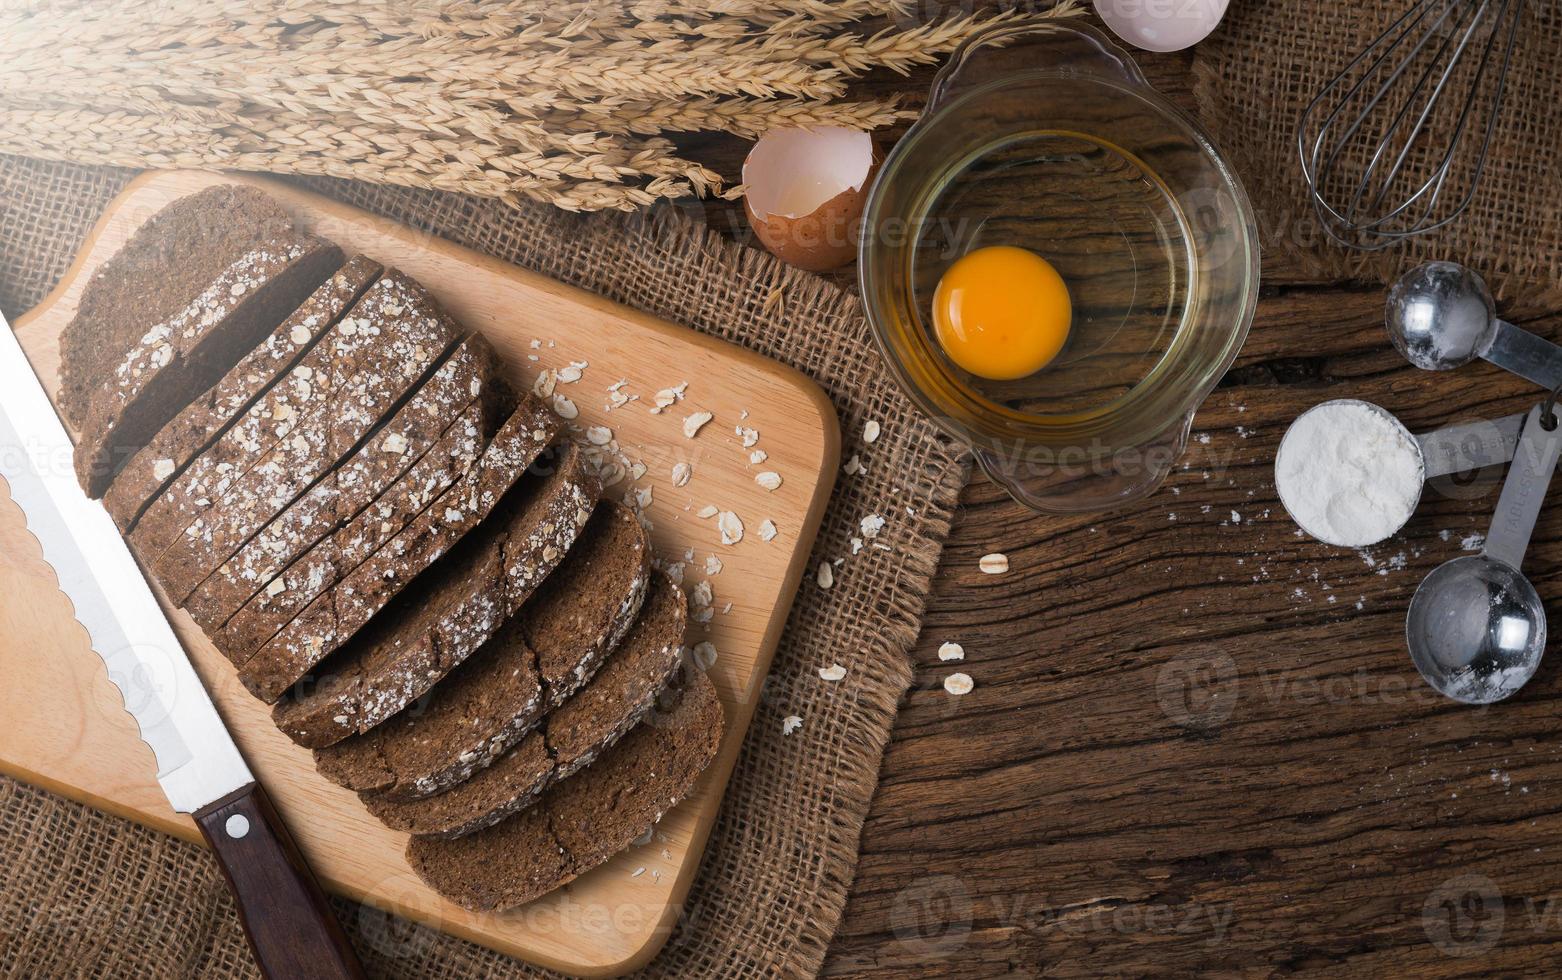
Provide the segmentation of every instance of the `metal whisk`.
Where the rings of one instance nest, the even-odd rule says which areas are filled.
[[[1296,140],[1309,195],[1328,235],[1344,246],[1373,251],[1448,225],[1466,210],[1472,200],[1489,152],[1525,0],[1418,0],[1323,88],[1303,113]]]

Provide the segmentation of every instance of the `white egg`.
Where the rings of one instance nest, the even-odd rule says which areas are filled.
[[[1141,49],[1157,52],[1170,52],[1184,49],[1204,40],[1218,26],[1226,11],[1229,0],[1094,0],[1094,9],[1111,30],[1122,40]]]

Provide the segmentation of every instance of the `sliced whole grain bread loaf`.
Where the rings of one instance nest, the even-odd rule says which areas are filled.
[[[125,353],[111,370],[99,378],[104,392],[89,403],[76,453],[76,472],[83,488],[94,498],[102,496],[121,467],[187,404],[218,381],[342,265],[345,256],[335,245],[304,234],[287,234],[259,244],[237,259],[183,310],[149,328]]]
[[[467,909],[482,912],[506,909],[529,902],[571,881],[629,847],[695,788],[700,775],[716,757],[724,725],[724,712],[713,686],[705,674],[693,671],[674,708],[650,722],[640,724],[589,767],[552,787],[536,805],[494,826],[457,839],[412,836],[405,853],[410,865],[434,890]]]
[[[333,280],[311,297],[295,315],[302,318],[318,315],[333,322],[329,331],[294,367],[279,378],[240,418],[177,473],[160,494],[148,503],[130,531],[129,542],[147,564],[159,558],[176,537],[279,443],[288,439],[336,396],[335,382],[347,373],[336,350],[344,343],[343,321],[369,285],[360,281],[337,285]]]
[[[147,505],[206,448],[243,417],[279,377],[291,370],[334,325],[337,319],[383,271],[379,265],[360,255],[352,258],[275,329],[266,340],[239,361],[218,383],[184,408],[129,460],[109,487],[103,503],[123,533],[131,530]]]
[[[380,726],[316,753],[317,770],[342,786],[396,800],[411,800],[439,793],[467,779],[501,755],[536,726],[545,714],[569,700],[580,673],[595,674],[605,652],[619,649],[644,602],[641,624],[669,602],[664,595],[670,591],[681,608],[682,595],[669,580],[645,599],[646,552],[643,532],[630,514],[620,511],[625,520],[588,528],[563,565],[486,646],[432,690],[430,697]],[[540,639],[550,646],[544,671],[541,656],[525,639],[541,622]],[[567,632],[558,627],[570,619],[578,628]],[[678,612],[677,633],[681,643],[682,613]],[[570,611],[548,608],[568,604]]]
[[[288,507],[193,592],[184,605],[230,659],[241,664],[335,580],[343,547],[377,534],[379,541],[391,536],[474,463],[496,430],[503,387],[492,382],[495,363],[485,345],[463,345],[357,452]]]
[[[520,480],[545,446],[550,429],[537,426],[532,412],[524,409],[506,421],[477,464],[394,537],[315,600],[240,668],[240,679],[253,693],[270,703],[348,641],[410,584],[483,520],[515,485],[540,482]],[[587,477],[577,452],[566,457],[576,477],[566,484],[579,487]]]
[[[372,730],[412,704],[490,639],[504,620],[512,617],[530,595],[516,592],[508,570],[520,561],[535,564],[543,579],[559,563],[590,521],[599,488],[582,463],[580,451],[567,446],[558,469],[540,484],[523,488],[515,504],[501,507],[500,516],[477,530],[435,569],[359,637],[274,708],[273,719],[286,735],[308,748],[324,748],[347,737]],[[496,596],[476,595],[464,581],[471,548],[496,550],[500,556],[501,578]],[[497,596],[503,614],[489,627],[488,601]],[[463,611],[470,607],[480,608],[481,616]]]
[[[402,786],[418,788],[419,796],[434,792],[450,771],[474,770],[515,743],[538,720],[544,709],[544,689],[537,670],[535,653],[526,643],[521,625],[525,610],[508,620],[492,638],[425,696],[385,723],[315,752],[316,769],[334,782],[349,789],[395,792]]]
[[[153,215],[94,276],[83,291],[77,314],[62,332],[60,406],[68,421],[79,430],[85,427],[90,405],[106,397],[106,382],[121,359],[150,329],[176,316],[200,296],[221,274],[260,243],[293,232],[294,222],[276,201],[259,190],[232,184],[215,186],[174,201]]]
[[[422,445],[428,437],[401,424],[390,425],[344,465],[298,500],[208,579],[186,600],[185,607],[230,660],[241,664],[337,579],[342,560],[338,540],[363,540],[371,534],[387,539],[476,462],[496,425],[490,399],[478,399],[465,406],[431,446]],[[402,472],[384,472],[383,467],[404,465]],[[423,412],[413,412],[410,421],[423,421]],[[407,414],[411,401],[397,416]]]
[[[167,541],[150,563],[173,601],[180,604],[210,571],[220,566],[273,518],[358,449],[367,436],[427,381],[458,345],[488,345],[480,337],[464,337],[459,327],[412,281],[392,270],[374,284],[316,349],[332,357],[327,369],[333,376],[328,404],[323,404],[241,476],[221,487],[207,507],[194,506],[194,520],[170,534],[166,525],[152,524],[150,510],[133,534]]]
[[[352,774],[368,810],[393,829],[419,835],[453,838],[476,832],[531,806],[549,786],[589,765],[645,717],[679,666],[687,614],[686,601],[680,589],[664,574],[658,572],[638,622],[592,680],[582,690],[544,718],[541,725],[495,759],[490,753],[466,780],[430,796],[422,791],[438,783],[424,776],[408,779],[387,753],[387,763],[376,771],[366,759]],[[316,754],[319,771],[340,782],[341,758],[329,758],[328,752]],[[437,747],[449,746],[456,732],[425,733]],[[486,754],[488,745],[472,745],[467,751]],[[430,752],[430,747],[416,746],[418,754]]]

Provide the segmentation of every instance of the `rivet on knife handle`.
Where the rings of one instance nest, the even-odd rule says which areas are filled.
[[[347,980],[364,976],[354,951],[328,906],[326,898],[261,786],[253,785],[196,813],[195,820],[212,848],[237,899],[240,915],[255,958],[264,975],[272,980],[290,980],[307,977],[313,980]]]

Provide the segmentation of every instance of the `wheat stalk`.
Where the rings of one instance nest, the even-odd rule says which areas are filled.
[[[635,209],[667,197],[721,192],[720,176],[679,154],[663,133],[713,131],[754,138],[777,126],[842,126],[873,130],[911,117],[892,100],[843,100],[848,81],[878,67],[904,72],[954,48],[977,30],[1021,14],[964,14],[914,26],[865,29],[871,21],[908,15],[909,0],[240,0],[0,0],[0,35],[8,45],[0,67],[0,150],[124,166],[172,166],[322,174],[480,195],[508,201],[541,200],[572,210]],[[1049,16],[1072,16],[1080,0],[1064,0]]]

